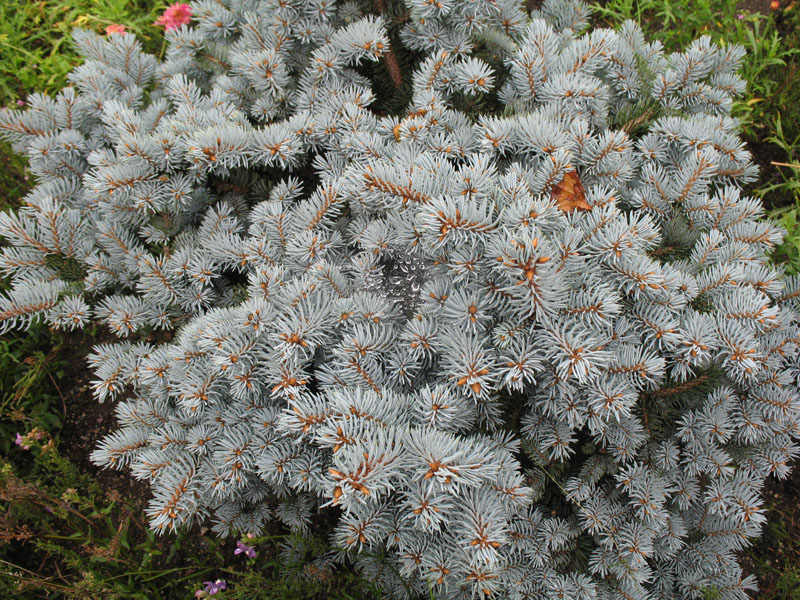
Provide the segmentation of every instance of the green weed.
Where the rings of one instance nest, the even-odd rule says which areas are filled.
[[[648,39],[655,39],[661,42],[667,51],[676,51],[685,47],[700,35],[711,34],[736,20],[736,3],[729,0],[609,0],[605,2],[597,2],[592,5],[595,15],[608,25],[613,27],[628,19],[638,22],[650,35]]]
[[[58,346],[45,326],[35,325],[22,335],[0,337],[0,449],[5,455],[10,451],[17,433],[25,434],[29,430],[39,427],[53,430],[60,427],[64,409],[51,378],[62,376],[62,364],[54,360]]]
[[[166,5],[145,0],[4,0],[0,5],[0,105],[10,104],[34,91],[55,92],[66,85],[66,76],[79,60],[72,46],[71,31],[77,26],[102,33],[107,25],[118,24],[124,25],[151,51],[157,51],[163,39],[162,30],[152,24]]]
[[[782,195],[785,199],[779,203],[779,207],[771,211],[770,216],[778,221],[787,230],[787,236],[783,243],[776,249],[773,258],[777,261],[786,263],[787,272],[794,274],[800,273],[800,132],[791,140],[787,140],[782,123],[782,119],[779,112],[772,128],[775,133],[765,139],[780,148],[785,154],[785,161],[772,161],[780,178],[778,182],[765,184],[756,191],[757,195],[764,197]]]

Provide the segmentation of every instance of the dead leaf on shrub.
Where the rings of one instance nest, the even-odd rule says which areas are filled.
[[[576,171],[571,171],[566,173],[562,181],[554,185],[552,189],[551,196],[561,211],[567,213],[575,209],[582,210],[590,210],[591,206],[586,201],[585,191]]]

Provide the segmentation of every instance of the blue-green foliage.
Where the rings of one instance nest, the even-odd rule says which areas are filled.
[[[5,329],[41,316],[57,327],[74,328],[99,318],[124,340],[95,348],[96,397],[115,401],[120,427],[92,455],[96,463],[123,469],[152,484],[151,525],[162,532],[209,518],[218,533],[261,530],[273,518],[306,533],[323,506],[338,512],[331,565],[350,557],[364,573],[396,596],[547,598],[688,598],[713,588],[720,598],[744,598],[755,582],[742,574],[735,557],[764,522],[760,490],[767,475],[785,476],[798,448],[798,284],[766,261],[784,232],[764,219],[760,202],[739,193],[757,172],[730,116],[732,98],[745,88],[736,72],[743,50],[698,39],[684,53],[667,55],[632,23],[585,33],[587,10],[578,1],[549,2],[530,15],[511,0],[390,2],[385,15],[363,14],[357,4],[310,0],[206,0],[194,3],[195,24],[171,32],[164,62],[142,54],[133,36],[75,36],[86,61],[57,98],[32,97],[29,110],[0,112],[0,132],[28,155],[39,182],[19,212],[0,217],[0,231],[9,242],[1,263],[15,285],[0,305]],[[388,115],[374,91],[389,79],[411,96],[403,115]],[[154,327],[176,332],[168,344],[141,341]]]

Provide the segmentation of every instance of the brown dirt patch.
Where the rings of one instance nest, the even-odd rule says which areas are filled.
[[[67,408],[60,436],[59,449],[62,455],[79,468],[81,472],[91,475],[104,489],[117,491],[121,496],[132,502],[135,507],[143,512],[150,495],[149,485],[132,477],[126,469],[120,471],[98,467],[90,461],[90,455],[104,436],[118,429],[114,411],[115,402],[99,403],[92,395],[91,386],[92,374],[85,358],[91,353],[92,346],[105,340],[90,340],[88,335],[80,332],[71,332],[63,334],[63,344],[58,356],[66,363],[63,376],[55,381]]]

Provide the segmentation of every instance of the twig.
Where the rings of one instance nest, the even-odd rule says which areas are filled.
[[[58,574],[59,579],[69,585],[70,584],[69,580],[64,577],[60,570],[58,560],[54,561],[53,565],[55,569]]]
[[[630,134],[632,130],[643,123],[647,122],[651,118],[654,113],[654,109],[650,108],[641,115],[637,117],[631,119],[621,126],[621,128],[626,134]]]
[[[390,48],[389,51],[384,55],[384,59],[386,66],[388,72],[396,89],[399,90],[403,87],[403,80],[402,71],[398,63],[395,55]]]
[[[800,169],[800,164],[787,163],[771,161],[770,164],[774,166],[782,166],[794,168],[796,169]]]
[[[709,380],[709,375],[703,375],[693,380],[688,381],[669,388],[659,389],[648,393],[652,397],[658,397],[680,393],[687,391],[704,383]]]
[[[47,494],[43,494],[44,497],[51,501],[57,506],[70,512],[79,517],[85,521],[91,526],[96,524],[79,512],[73,508],[65,501],[57,499],[52,497]],[[39,505],[46,506],[46,504],[42,502],[37,500],[33,500],[34,503]]]
[[[41,573],[44,566],[46,562],[50,555],[49,553],[50,552],[46,553],[42,561],[37,569],[37,572]]]
[[[61,391],[52,374],[52,373],[48,372],[48,375],[58,394],[60,398],[62,403],[63,415],[66,420],[67,415],[67,411],[66,404],[64,396]]]
[[[51,577],[44,577],[25,568],[2,559],[0,559],[0,563],[7,565],[13,569],[7,573],[7,574],[21,582],[29,583],[43,587],[72,591],[72,588],[52,583],[50,583]],[[13,570],[19,570],[32,575],[35,576],[35,579],[25,579],[20,575],[13,572]]]

